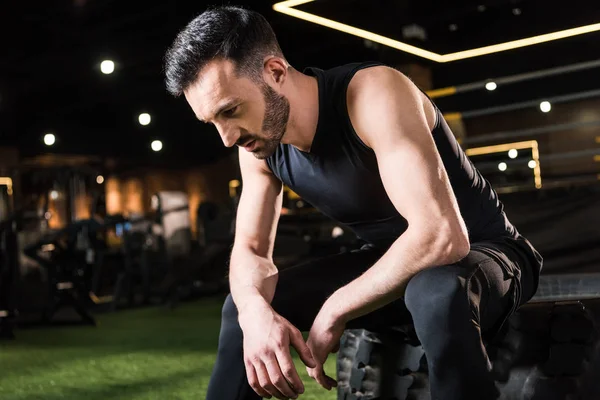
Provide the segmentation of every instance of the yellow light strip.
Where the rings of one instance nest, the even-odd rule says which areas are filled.
[[[469,156],[483,155],[509,151],[512,149],[527,149],[531,148],[532,152],[532,159],[536,162],[536,166],[533,170],[534,176],[534,183],[536,188],[539,189],[542,187],[541,171],[539,157],[539,151],[538,142],[534,140],[526,141],[486,146],[476,148],[466,149],[465,153]]]
[[[12,195],[13,193],[13,182],[11,178],[7,177],[0,177],[0,185],[4,185],[7,186],[7,193],[8,195]]]
[[[533,160],[537,163],[534,169],[534,178],[535,186],[538,190],[542,187],[541,176],[541,170],[539,158],[539,149],[537,141],[532,141],[534,144],[532,148],[532,156]]]
[[[454,121],[459,120],[462,118],[462,114],[458,112],[454,112],[456,113],[450,113],[444,114],[444,119],[447,121]]]
[[[600,136],[597,136],[595,139],[596,143],[600,144]]]
[[[443,62],[448,62],[486,55],[519,48],[526,47],[543,43],[580,35],[593,32],[600,31],[600,23],[588,25],[549,33],[526,38],[502,43],[463,51],[447,54],[442,56]]]
[[[453,53],[442,55],[377,34],[313,14],[293,8],[316,0],[290,0],[280,2],[273,5],[273,9],[278,12],[356,36],[394,48],[417,56],[441,63],[454,61],[481,56],[543,43],[575,36],[593,32],[600,31],[600,23],[592,24],[511,41]]]
[[[442,56],[436,53],[429,51],[368,31],[361,29],[313,14],[295,9],[293,7],[311,2],[315,0],[291,0],[274,4],[273,9],[281,13],[336,30],[366,39],[427,59],[438,62],[442,62]]]
[[[600,155],[595,155],[594,157],[594,161],[596,162],[600,162]]]
[[[454,95],[456,92],[456,87],[445,87],[447,88],[443,88],[431,90],[426,92],[429,97],[433,99],[433,98],[437,98],[442,97]]]
[[[525,149],[530,148],[537,147],[537,141],[532,140],[530,141],[524,141],[520,142],[510,143],[495,145],[485,146],[477,148],[471,148],[466,150],[466,155],[471,156],[482,155],[495,153],[508,151],[511,149]]]

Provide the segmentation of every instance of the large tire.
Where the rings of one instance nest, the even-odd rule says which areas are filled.
[[[551,302],[527,305],[510,318],[505,335],[498,341],[488,344],[488,351],[494,367],[493,371],[504,400],[596,400],[600,398],[600,385],[598,378],[600,371],[600,342],[592,313],[579,301],[564,303]],[[430,400],[426,360],[422,348],[410,328],[402,327],[384,334],[360,330],[347,330],[342,338],[337,364],[338,386],[338,400]]]
[[[342,337],[337,366],[338,388],[338,400],[429,400],[429,387],[427,373],[427,367],[423,349],[415,339],[413,334],[404,329],[394,331],[384,334],[378,334],[364,330],[347,330]]]
[[[505,399],[549,400],[592,400],[589,382],[592,371],[592,361],[598,357],[598,337],[592,315],[580,301],[567,303],[545,303],[528,305],[514,315],[510,320],[509,330],[500,343],[492,347],[490,352],[498,385]]]

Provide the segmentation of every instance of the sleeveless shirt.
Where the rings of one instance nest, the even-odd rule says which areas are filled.
[[[380,247],[388,247],[407,229],[407,221],[399,213],[387,195],[380,176],[374,151],[366,146],[353,129],[347,110],[346,95],[348,85],[355,73],[361,69],[383,64],[375,62],[345,64],[325,71],[317,68],[306,68],[305,74],[316,77],[318,83],[319,113],[317,127],[310,152],[304,152],[291,145],[280,144],[274,153],[266,161],[273,174],[292,190],[325,215],[345,226],[367,243]],[[467,227],[471,243],[488,240],[504,236],[516,238],[519,234],[503,212],[503,206],[491,185],[480,173],[465,154],[444,119],[439,109],[434,105],[437,114],[435,126],[431,132],[447,173],[461,213]]]

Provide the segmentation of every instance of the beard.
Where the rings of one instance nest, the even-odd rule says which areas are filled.
[[[258,159],[265,159],[271,156],[277,149],[286,131],[289,119],[290,111],[290,105],[288,99],[271,88],[268,84],[264,83],[262,88],[265,105],[265,111],[262,126],[262,137],[256,139],[258,144],[252,154]]]

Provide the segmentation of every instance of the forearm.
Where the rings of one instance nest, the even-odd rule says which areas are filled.
[[[234,301],[240,313],[249,305],[259,303],[266,303],[270,304],[273,298],[278,278],[278,270],[271,260],[258,255],[249,248],[242,246],[234,246],[231,257],[229,275],[230,290]]]
[[[430,267],[455,263],[465,256],[465,246],[441,239],[437,236],[426,239],[421,233],[407,230],[374,265],[358,278],[338,290],[329,298],[324,306],[334,319],[348,321],[369,313],[403,296],[410,279],[420,271]]]

